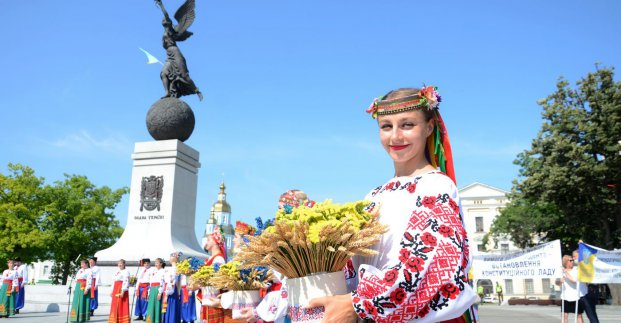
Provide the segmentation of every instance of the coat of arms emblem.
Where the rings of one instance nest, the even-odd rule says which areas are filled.
[[[143,211],[143,208],[149,211],[156,210],[154,209],[160,210],[160,205],[163,189],[163,176],[155,176],[153,175],[148,177],[142,177],[141,189],[140,198],[141,205],[140,206],[140,211]]]

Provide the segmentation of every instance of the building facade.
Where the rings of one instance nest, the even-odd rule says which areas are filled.
[[[214,232],[216,225],[221,227],[228,255],[232,254],[234,234],[234,228],[231,223],[231,207],[226,200],[225,184],[222,181],[216,202],[214,202],[211,208],[209,218],[206,224],[205,233],[202,240],[202,246],[205,245],[208,235]]]
[[[466,229],[469,239],[470,252],[472,256],[483,253],[494,254],[505,254],[521,250],[506,237],[496,239],[489,234],[493,222],[500,213],[501,209],[505,207],[509,201],[507,191],[481,183],[475,182],[459,190]],[[495,295],[495,287],[498,282],[502,287],[505,301],[513,297],[536,299],[547,299],[558,294],[560,290],[555,281],[546,278],[518,279],[503,279],[496,281],[474,277],[475,286],[483,285],[486,294]]]

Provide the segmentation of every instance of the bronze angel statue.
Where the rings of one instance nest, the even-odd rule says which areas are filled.
[[[193,33],[188,30],[195,18],[195,0],[187,0],[179,7],[174,16],[178,23],[175,27],[161,0],[155,0],[155,2],[161,9],[164,15],[162,24],[165,30],[162,38],[163,46],[166,50],[167,58],[160,75],[166,92],[165,97],[171,97],[178,98],[185,95],[197,94],[201,101],[203,96],[190,77],[185,58],[177,46],[177,41],[183,41],[189,38]]]

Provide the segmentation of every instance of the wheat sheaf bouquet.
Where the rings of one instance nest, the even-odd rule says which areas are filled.
[[[272,273],[267,267],[261,266],[253,268],[241,269],[239,261],[231,261],[220,266],[219,270],[216,272],[210,280],[210,284],[218,289],[234,291],[249,290],[258,290],[266,287],[272,278]]]
[[[341,204],[333,203],[330,199],[310,207],[302,206],[297,208],[285,207],[277,212],[274,225],[268,228],[259,236],[251,237],[249,243],[243,247],[235,259],[243,262],[243,267],[268,266],[289,278],[297,278],[319,273],[331,273],[341,271],[352,256],[370,256],[378,253],[369,248],[378,243],[381,235],[387,231],[387,226],[380,224],[377,218],[378,212],[369,213],[365,210],[372,203],[368,201],[360,201]],[[377,206],[371,209],[378,210]]]

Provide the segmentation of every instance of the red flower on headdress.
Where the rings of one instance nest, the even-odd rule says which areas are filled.
[[[377,99],[379,98],[375,98],[373,102],[371,104],[366,110],[366,112],[372,114],[372,117],[375,118],[376,118],[377,114],[378,106],[377,104],[379,100]]]
[[[419,95],[420,97],[425,99],[426,103],[426,107],[429,109],[433,109],[437,107],[438,106],[441,99],[435,87],[431,86],[426,86],[421,89],[420,88]]]

